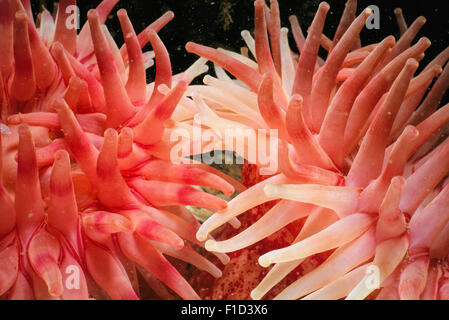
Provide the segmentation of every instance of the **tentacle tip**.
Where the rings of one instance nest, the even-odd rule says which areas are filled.
[[[294,94],[291,98],[291,100],[297,103],[302,103],[303,101],[303,97],[299,94]]]
[[[16,125],[21,123],[21,114],[19,113],[17,114],[13,114],[15,115],[8,116],[7,121],[8,124],[12,125]]]
[[[235,192],[235,191],[234,187],[230,186],[230,187],[223,190],[222,191],[226,197],[227,195],[228,197],[233,195]]]
[[[220,270],[218,270],[214,272],[213,271],[212,276],[217,279],[218,279],[222,277],[223,275],[222,271]]]
[[[319,9],[326,10],[327,12],[330,8],[330,5],[326,2],[324,1],[319,4]]]
[[[62,286],[59,286],[58,284],[58,286],[50,288],[49,287],[49,291],[48,291],[50,295],[54,297],[58,297],[62,296],[63,292],[63,290]]]
[[[52,55],[57,55],[62,53],[64,48],[63,46],[60,42],[56,41],[51,46],[50,51],[54,54]]]
[[[394,36],[392,35],[390,35],[386,38],[389,43],[390,41],[390,44],[393,44],[391,45],[395,44],[396,40]]]
[[[65,109],[66,105],[65,101],[62,97],[58,97],[54,100],[53,104],[52,109],[57,112],[63,111]]]
[[[206,241],[208,236],[208,232],[206,232],[200,229],[200,231],[199,229],[196,235],[197,240],[203,242],[201,241]]]
[[[271,265],[271,261],[264,255],[263,255],[259,257],[258,261],[259,265],[265,268],[269,267]]]
[[[216,209],[220,210],[219,211],[227,209],[228,205],[228,203],[224,200],[220,199],[218,200],[222,200],[218,202],[216,206]]]
[[[128,127],[123,127],[121,130],[121,134],[125,134],[126,135],[131,136],[133,135],[133,131],[132,128]]]
[[[252,300],[260,300],[262,298],[262,294],[257,290],[255,289],[251,291],[250,296]]]
[[[165,15],[167,15],[170,20],[174,18],[175,15],[173,11],[170,10],[166,12]]]
[[[96,9],[90,9],[87,14],[87,15],[89,22],[99,21],[99,17],[98,13]]]
[[[190,41],[186,43],[185,48],[188,52],[192,52],[193,50],[194,45],[195,47],[195,43],[191,41]]]
[[[183,249],[185,245],[185,244],[184,240],[180,239],[177,241],[176,241],[172,244],[173,248],[174,249],[178,251],[179,250]]]
[[[411,125],[407,125],[404,130],[405,133],[410,136],[414,138],[417,138],[419,135],[420,134],[418,129],[415,126]]]
[[[430,39],[426,37],[421,37],[423,38],[420,38],[418,42],[425,46],[427,49],[431,44],[431,43]]]
[[[222,257],[221,255],[220,260],[223,265],[227,265],[230,261],[230,257],[226,254],[222,254]]]
[[[56,266],[52,266],[51,270],[46,271],[42,274],[41,275],[42,280],[46,283],[48,289],[48,293],[52,296],[54,297],[58,297],[62,296],[64,289],[63,290],[62,277],[60,271]]]
[[[84,81],[80,78],[77,76],[72,76],[69,81],[69,85],[74,86],[81,87],[81,86]]]
[[[234,221],[232,224],[231,224],[233,228],[237,230],[238,229],[241,227],[241,223],[236,217]]]
[[[120,17],[126,17],[127,15],[127,10],[123,8],[119,9],[117,12],[117,16]]]
[[[25,123],[21,123],[18,128],[19,136],[21,138],[30,134],[31,134],[30,130],[29,125]]]
[[[104,134],[104,138],[110,140],[117,139],[118,134],[116,130],[112,128],[108,128],[108,130],[107,128]]]
[[[205,243],[205,249],[210,252],[216,252],[217,248],[216,243],[216,241],[212,240],[207,240]]]
[[[368,7],[369,8],[365,8],[363,12],[363,13],[366,17],[367,18],[373,14],[373,10],[372,9]]]
[[[407,68],[414,69],[418,68],[419,64],[417,60],[413,58],[411,58],[407,60],[405,67]]]
[[[396,176],[392,178],[391,184],[398,188],[403,188],[405,185],[406,181],[404,177],[400,176]]]
[[[68,152],[65,150],[57,150],[54,157],[55,159],[55,161],[59,161],[68,160],[70,159]]]
[[[417,19],[420,24],[425,24],[427,20],[424,16],[419,16]]]

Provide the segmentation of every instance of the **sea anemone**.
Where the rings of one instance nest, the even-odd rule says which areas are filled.
[[[78,35],[75,27],[69,28],[67,20],[72,18],[69,8],[76,5],[75,0],[61,0],[54,18],[45,8],[35,24],[29,1],[0,0],[1,125],[0,148],[0,297],[6,299],[87,299],[92,298],[139,299],[138,272],[160,297],[173,297],[173,293],[184,299],[198,299],[197,294],[182,275],[164,256],[171,256],[193,265],[217,277],[221,275],[221,270],[194,250],[205,245],[194,237],[200,225],[185,206],[197,206],[218,210],[227,208],[226,201],[197,189],[193,185],[215,188],[228,195],[243,188],[239,183],[206,165],[186,165],[174,163],[170,157],[170,133],[177,124],[170,118],[181,99],[196,111],[194,102],[183,95],[193,78],[207,70],[204,59],[199,60],[183,73],[173,76],[168,52],[156,33],[174,17],[169,11],[137,36],[125,10],[119,10],[118,15],[126,44],[119,49],[104,24],[117,0],[105,0],[94,10],[88,12],[88,21]],[[156,61],[155,82],[146,85],[146,68],[152,65],[153,56]],[[150,41],[154,51],[142,53],[142,49]],[[226,254],[216,253],[223,264],[229,260]],[[187,141],[190,147],[202,141]],[[161,282],[173,291],[168,292]]]
[[[264,143],[247,141],[244,135],[233,135],[234,139],[245,146],[244,151],[234,150],[263,169],[268,166],[253,154],[268,141],[277,143],[279,153],[272,152],[271,161],[275,161],[277,170],[230,201],[227,207],[215,213],[201,225],[197,235],[198,241],[206,241],[206,249],[220,253],[240,252],[300,219],[303,223],[290,243],[274,250],[268,246],[258,260],[263,268],[274,264],[263,279],[252,288],[251,298],[261,299],[291,272],[311,259],[319,261],[278,290],[275,299],[363,299],[368,297],[382,299],[449,299],[447,270],[449,214],[449,140],[444,138],[448,131],[449,105],[437,108],[449,84],[449,67],[442,68],[449,57],[449,48],[443,51],[419,73],[415,74],[430,42],[426,37],[410,45],[426,20],[420,16],[408,29],[401,14],[397,11],[401,37],[396,41],[391,35],[378,43],[362,46],[358,35],[373,12],[366,8],[356,17],[356,0],[349,0],[333,40],[322,33],[329,4],[321,2],[305,39],[295,16],[291,18],[292,32],[300,54],[299,58],[289,47],[286,28],[280,28],[278,0],[271,0],[269,9],[263,0],[255,0],[254,40],[248,31],[241,32],[247,46],[241,54],[188,42],[186,50],[214,62],[217,77],[205,76],[204,85],[190,86],[188,91],[208,107],[195,116],[197,121],[225,136],[227,132],[254,132],[264,131]],[[273,200],[279,200],[274,206],[236,235],[228,239],[215,240],[206,238],[226,223],[250,209]],[[242,283],[247,273],[235,274],[240,271],[252,269],[251,262],[245,261],[246,267],[231,271],[229,277],[239,277]],[[317,56],[320,45],[328,51],[326,60]],[[268,129],[274,129],[278,136],[268,133]],[[427,93],[435,76],[436,81]],[[224,141],[218,141],[217,150]],[[256,60],[249,58],[250,51]],[[237,79],[232,79],[224,69]]]

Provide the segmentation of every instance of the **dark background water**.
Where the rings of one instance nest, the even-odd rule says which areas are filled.
[[[121,0],[117,5],[107,21],[109,29],[119,44],[124,43],[116,13],[119,8],[125,8],[138,33],[169,9],[175,13],[175,17],[159,34],[170,54],[174,73],[178,73],[184,70],[198,58],[194,55],[187,53],[184,47],[186,42],[192,41],[211,46],[228,48],[237,51],[244,43],[240,35],[241,30],[245,29],[252,30],[254,9],[253,0]],[[426,36],[432,41],[432,45],[427,51],[423,64],[429,61],[449,45],[449,13],[447,9],[449,0],[406,1],[402,0],[383,1],[379,0],[358,0],[358,14],[364,8],[370,5],[377,5],[380,10],[380,29],[369,30],[365,28],[361,35],[363,45],[376,42],[391,34],[398,38],[399,34],[393,10],[398,7],[402,8],[408,26],[420,15],[427,17],[427,22],[421,30],[417,37]],[[305,34],[312,20],[320,1],[314,0],[279,0],[280,6],[282,26],[289,27],[288,17],[293,14],[297,16]],[[331,7],[326,20],[325,34],[332,39],[337,27],[346,2],[345,0],[332,0],[328,2]],[[100,0],[88,1],[78,1],[81,13],[81,26],[86,20],[86,14],[88,10],[97,6]],[[52,1],[38,0],[31,0],[36,13],[40,4],[46,4],[47,8],[51,9]],[[293,40],[291,38],[291,47],[296,50]]]
[[[240,35],[241,30],[245,29],[252,30],[254,9],[253,1],[249,0],[121,0],[109,18],[107,24],[119,44],[123,43],[123,39],[115,12],[120,8],[126,8],[137,32],[138,32],[169,9],[175,13],[175,18],[160,32],[160,36],[168,49],[173,62],[174,72],[181,72],[197,58],[186,52],[184,46],[187,41],[193,41],[215,47],[218,46],[238,50],[244,43]],[[358,0],[358,13],[369,5],[377,5],[380,9],[381,24],[379,30],[371,30],[363,29],[362,34],[362,42],[366,44],[378,41],[391,34],[398,37],[398,30],[393,12],[394,8],[402,7],[408,26],[420,15],[427,17],[427,22],[418,36],[427,36],[432,42],[432,47],[426,52],[427,58],[432,57],[449,45],[449,12],[447,8],[448,0],[443,1],[429,0],[424,1],[396,0],[389,1],[371,0]],[[320,1],[312,0],[279,0],[280,6],[282,26],[289,27],[288,16],[293,14],[297,15],[304,32],[310,24]],[[331,7],[326,20],[325,34],[332,39],[345,5],[345,0],[328,1]],[[87,11],[99,4],[100,0],[88,1],[78,1],[81,13],[81,24],[85,22]],[[47,3],[47,7],[51,8],[51,1],[41,1],[31,0],[36,12],[40,3]]]

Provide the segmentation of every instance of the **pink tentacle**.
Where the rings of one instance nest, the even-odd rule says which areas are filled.
[[[58,263],[61,252],[61,248],[58,240],[42,228],[38,233],[34,235],[30,242],[28,249],[28,258],[33,269],[36,273],[45,283],[48,289],[48,292],[51,296],[58,297],[62,295],[64,290],[61,272]]]
[[[179,204],[186,205],[198,206],[206,208],[222,210],[227,207],[226,201],[201,191],[195,189],[189,186],[184,186],[173,183],[154,181],[147,181],[139,179],[135,179],[129,182],[129,185],[149,202],[158,207],[162,206],[179,205]]]
[[[10,90],[12,97],[19,101],[26,101],[32,98],[35,93],[37,85],[36,86],[35,70],[33,64],[30,43],[28,35],[28,21],[25,12],[19,11],[15,14],[14,23],[14,50],[15,70]]]
[[[186,82],[180,81],[170,92],[170,93],[157,104],[140,124],[133,129],[135,142],[145,145],[152,145],[159,141],[162,137],[164,132],[164,122],[170,118],[183,95],[187,87]]]
[[[276,72],[273,60],[271,54],[267,32],[267,25],[264,12],[265,2],[261,0],[257,0],[254,2],[255,10],[255,33],[254,31],[255,39],[255,43],[256,53],[259,69],[260,74],[268,73],[275,74]]]
[[[307,124],[309,124],[311,120],[309,101],[312,89],[312,81],[319,48],[321,36],[324,25],[325,18],[330,7],[325,1],[320,4],[310,29],[299,59],[292,91],[293,94],[298,94],[302,96],[305,104],[305,114],[304,116]]]
[[[329,155],[334,162],[339,166],[343,166],[343,153],[344,133],[350,111],[359,93],[359,91],[368,79],[375,67],[385,55],[387,51],[394,43],[394,37],[386,37],[372,52],[347,80],[346,80],[333,98],[325,117],[319,137],[320,144]]]
[[[77,31],[76,27],[70,28],[67,27],[67,23],[71,15],[71,11],[66,9],[70,6],[76,6],[76,0],[60,0],[58,7],[58,12],[56,20],[56,27],[54,37],[54,42],[60,42],[64,47],[71,55],[75,55],[77,47]]]
[[[403,70],[393,84],[385,101],[371,125],[363,141],[359,151],[348,174],[347,181],[347,185],[362,186],[367,186],[370,180],[374,179],[380,174],[384,157],[384,153],[391,128],[400,105],[405,95],[411,79],[418,66],[418,62],[414,59],[408,60]]]
[[[99,69],[104,90],[107,107],[106,113],[108,117],[108,125],[112,127],[117,127],[132,117],[136,112],[128,96],[117,69],[115,66],[113,57],[109,46],[100,25],[100,19],[97,12],[94,9],[88,12],[88,18],[90,27]]]
[[[186,45],[186,51],[196,54],[209,60],[224,68],[237,78],[243,82],[249,87],[252,92],[257,92],[261,79],[261,75],[255,70],[243,63],[233,58],[226,54],[215,49],[200,45],[189,41]]]
[[[286,116],[286,128],[293,147],[294,146],[299,163],[307,165],[314,165],[325,169],[336,170],[335,166],[315,139],[306,125],[303,115],[302,99],[299,95],[294,95],[290,102]]]
[[[142,51],[133,27],[128,17],[126,10],[120,9],[117,14],[119,18],[125,40],[127,50],[129,57],[129,73],[128,80],[126,84],[126,89],[130,98],[133,103],[143,103],[146,99],[146,75]]]
[[[155,159],[149,162],[134,172],[135,174],[144,176],[145,178],[154,180],[179,183],[179,184],[203,186],[213,188],[220,190],[225,194],[229,196],[234,193],[234,187],[223,179],[213,174],[198,168],[191,167],[187,165],[177,165],[164,161]]]
[[[96,171],[97,175],[96,185],[98,189],[98,199],[104,204],[111,207],[122,207],[136,202],[137,201],[123,178],[119,169],[117,160],[118,138],[117,132],[113,129],[106,129],[104,137],[104,143],[98,156],[97,167]]]
[[[93,278],[108,294],[112,299],[125,300],[137,300],[139,299],[133,289],[129,279],[125,272],[123,267],[116,257],[115,257],[109,252],[101,248],[90,241],[86,241],[86,261],[89,272]]]
[[[34,142],[28,125],[20,125],[19,130],[18,167],[17,172],[16,190],[15,197],[15,206],[17,217],[17,226],[19,235],[23,243],[27,244],[29,239],[34,231],[44,221],[44,210],[40,187],[38,170]]]
[[[145,268],[184,299],[199,299],[197,294],[179,273],[149,242],[138,235],[130,235],[121,233],[118,236],[119,243],[122,250],[127,257]]]
[[[83,171],[93,183],[96,179],[96,166],[98,155],[98,150],[93,146],[85,132],[81,128],[79,123],[73,113],[65,102],[65,101],[59,98],[55,102],[54,107],[57,112],[61,126],[65,136],[65,140],[69,146],[71,151],[76,159],[78,164]]]
[[[311,116],[309,124],[310,129],[314,132],[319,133],[328,107],[331,92],[334,88],[336,83],[336,78],[346,56],[353,45],[361,30],[365,25],[366,20],[372,13],[372,9],[365,9],[354,21],[346,32],[330,53],[321,71],[317,76],[316,83],[312,88],[310,100],[313,101],[313,106],[306,104]]]
[[[171,88],[172,86],[172,75],[171,64],[168,52],[166,48],[161,40],[155,31],[151,30],[149,33],[149,38],[155,53],[156,63],[156,75],[153,92],[150,99],[140,111],[136,115],[131,121],[129,125],[133,126],[143,121],[148,114],[163,100],[164,96],[158,89],[160,85],[165,85]]]

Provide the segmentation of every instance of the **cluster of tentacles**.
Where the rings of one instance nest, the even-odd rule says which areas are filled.
[[[68,7],[77,3],[73,0],[61,0],[54,16],[45,10],[34,20],[29,0],[0,0],[1,127],[0,146],[0,297],[6,299],[87,299],[92,298],[137,299],[139,295],[138,272],[160,297],[173,297],[173,292],[184,299],[197,299],[198,295],[164,255],[185,261],[217,277],[221,275],[220,269],[194,250],[205,245],[194,237],[200,224],[184,206],[189,205],[218,210],[228,207],[225,201],[195,188],[190,185],[215,188],[228,195],[243,188],[239,183],[202,164],[192,165],[173,164],[170,158],[170,131],[177,127],[177,122],[169,120],[180,100],[191,109],[191,113],[199,112],[194,101],[184,96],[186,89],[193,78],[207,70],[205,58],[198,61],[182,74],[172,76],[169,54],[156,33],[174,17],[169,11],[137,35],[124,9],[119,10],[118,15],[126,44],[119,49],[104,24],[117,0],[105,0],[94,10],[88,12],[88,21],[77,35],[77,28],[69,28],[66,22],[70,17]],[[153,64],[153,57],[156,61],[156,81],[147,85],[146,69]],[[142,53],[142,49],[149,41],[154,51]],[[225,264],[228,260],[227,255],[218,253],[217,257]],[[189,146],[201,145],[201,141],[188,141]],[[171,289],[171,294],[162,283]]]
[[[252,245],[299,219],[305,222],[294,241],[286,247],[268,252],[259,257],[259,264],[264,267],[274,264],[262,281],[251,292],[251,298],[261,299],[285,277],[307,259],[321,253],[330,253],[325,260],[287,286],[277,295],[275,299],[363,299],[367,297],[382,299],[449,299],[449,279],[446,261],[449,251],[449,189],[447,175],[449,171],[449,139],[444,139],[448,131],[449,105],[437,108],[449,84],[449,67],[442,68],[449,58],[449,49],[445,50],[417,74],[418,66],[431,42],[425,37],[412,44],[425,19],[420,17],[408,28],[401,14],[397,11],[401,37],[397,42],[391,35],[379,43],[361,46],[359,34],[373,11],[366,9],[356,18],[356,0],[348,1],[333,41],[322,33],[329,4],[321,2],[305,39],[295,16],[290,21],[294,38],[300,53],[299,58],[289,48],[286,28],[281,28],[278,1],[272,0],[269,9],[263,0],[256,0],[254,39],[248,31],[241,32],[247,47],[240,54],[192,43],[186,45],[186,50],[214,62],[217,77],[205,76],[203,85],[189,87],[190,93],[207,101],[207,106],[195,119],[216,131],[278,129],[278,141],[279,157],[273,157],[279,168],[277,174],[256,184],[230,201],[227,208],[218,211],[202,224],[197,234],[198,241],[206,241],[206,249],[216,252],[233,252]],[[215,230],[250,209],[277,198],[281,200],[257,221],[232,238],[219,241],[206,239]],[[246,147],[246,156],[258,148],[243,137],[237,137]],[[371,282],[372,270],[376,270],[380,290]],[[328,51],[326,60],[317,56],[320,46]],[[255,162],[261,169],[267,164]],[[235,77],[231,78],[223,69]]]

